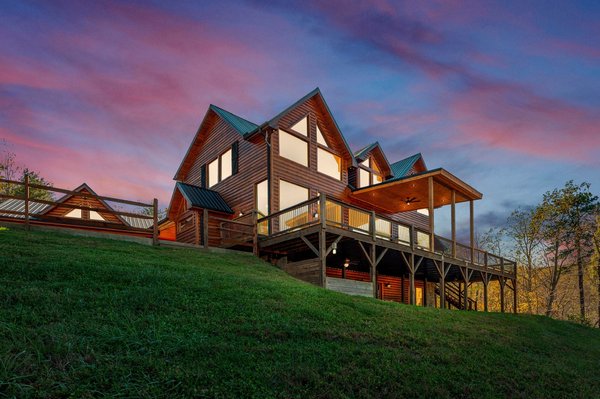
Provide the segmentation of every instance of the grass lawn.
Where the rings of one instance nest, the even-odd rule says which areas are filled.
[[[357,398],[416,397],[457,398],[507,397],[530,398],[567,397],[600,398],[600,330],[537,316],[494,314],[421,308],[330,292],[293,279],[281,271],[248,255],[206,253],[194,250],[158,248],[125,242],[10,229],[0,230],[0,397],[211,397]]]

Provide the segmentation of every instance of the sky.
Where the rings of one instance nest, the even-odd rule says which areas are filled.
[[[474,206],[479,231],[502,223],[513,209],[538,203],[543,193],[571,180],[591,182],[594,193],[600,190],[600,1],[385,1],[185,1],[5,1],[0,2],[0,139],[5,139],[21,164],[38,171],[58,187],[73,188],[85,181],[100,194],[148,202],[156,196],[166,207],[175,183],[172,179],[210,103],[260,124],[318,86],[353,150],[378,140],[392,162],[421,151],[429,168],[445,168],[482,192],[485,197]],[[467,206],[458,207],[459,221],[467,218]]]

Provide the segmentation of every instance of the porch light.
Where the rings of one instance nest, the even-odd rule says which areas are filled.
[[[335,255],[337,252],[337,244],[335,241],[332,246],[332,253]]]
[[[319,217],[318,211],[317,213],[316,211],[313,215],[314,219],[318,219]]]
[[[343,265],[345,267],[343,268],[348,268],[350,264],[350,260],[348,259],[346,259]]]
[[[238,216],[241,217],[243,216],[243,212],[241,211],[240,211]]]
[[[385,286],[385,288],[391,288],[392,285],[390,283],[386,283]]]

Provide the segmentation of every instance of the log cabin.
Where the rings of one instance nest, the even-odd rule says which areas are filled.
[[[169,224],[160,235],[170,235],[177,241],[206,247],[247,248],[298,278],[331,290],[417,305],[462,309],[478,309],[478,302],[468,290],[475,282],[483,286],[483,310],[488,309],[487,286],[493,281],[500,284],[502,311],[504,311],[505,287],[513,291],[513,309],[516,309],[516,270],[514,262],[476,248],[474,240],[473,205],[483,195],[464,181],[442,168],[429,169],[420,153],[390,163],[378,141],[353,152],[318,87],[266,122],[256,124],[214,105],[210,105],[174,177],[176,182],[168,210]],[[456,241],[455,205],[468,202],[470,211],[470,243],[462,244]],[[435,235],[435,210],[443,206],[451,207],[452,233],[450,239]]]

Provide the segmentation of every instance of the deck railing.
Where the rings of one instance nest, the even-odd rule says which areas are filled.
[[[158,244],[158,200],[154,199],[152,203],[145,203],[112,197],[102,196],[88,192],[81,192],[50,186],[30,183],[29,176],[26,175],[23,182],[0,178],[0,183],[5,190],[0,191],[0,203],[9,200],[17,200],[22,201],[13,209],[0,209],[0,219],[5,219],[25,224],[27,228],[34,223],[75,226],[88,227],[142,234],[151,234],[154,244]],[[147,228],[135,227],[128,222],[126,226],[115,221],[103,220],[83,219],[60,216],[47,216],[43,212],[53,206],[70,210],[77,209],[84,211],[119,217],[132,218],[152,221],[151,226]],[[81,198],[81,204],[72,204],[40,198],[39,197],[54,197],[55,193]],[[117,204],[116,206],[128,206],[130,210],[100,208],[85,203],[90,200],[96,200],[101,202]],[[22,192],[21,195],[6,194],[9,192]],[[31,194],[35,190],[38,195]],[[51,194],[45,196],[41,194]]]
[[[430,251],[430,233],[413,225],[398,221],[365,209],[325,196],[325,224],[368,236],[376,240],[384,240],[403,245],[415,249]],[[267,216],[257,219],[257,231],[260,238],[272,237],[298,230],[321,223],[321,211],[320,202],[322,197],[316,197]],[[456,242],[435,234],[435,253],[440,254],[449,259],[456,259],[492,270],[514,274],[515,263],[486,251]]]

